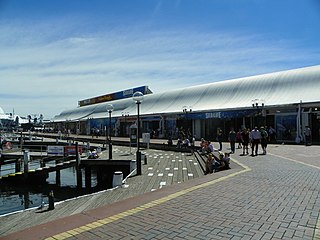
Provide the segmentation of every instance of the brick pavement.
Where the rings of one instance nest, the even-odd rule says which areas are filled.
[[[241,156],[237,153],[231,156],[241,164],[243,168],[211,174],[198,179],[194,179],[187,182],[166,187],[162,189],[79,214],[65,218],[10,235],[3,239],[42,239],[46,237],[50,239],[169,239],[320,239],[319,229],[320,191],[319,157],[320,147],[316,146],[270,145],[268,149],[268,155],[260,155],[256,157],[246,156]]]

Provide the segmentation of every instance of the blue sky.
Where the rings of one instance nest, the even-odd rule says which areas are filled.
[[[64,110],[77,107],[78,101],[84,99],[139,86],[146,85],[155,93],[223,80],[315,65],[319,65],[320,53],[320,0],[92,0],[0,0],[0,106],[7,112],[12,112],[24,116],[31,114],[43,114],[47,120]]]

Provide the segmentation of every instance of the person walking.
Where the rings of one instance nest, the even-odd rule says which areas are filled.
[[[261,140],[261,146],[263,151],[263,155],[266,155],[266,152],[268,140],[268,134],[264,127],[263,126],[260,128]]]
[[[219,148],[218,151],[222,151],[222,147],[223,135],[223,131],[219,128],[217,132],[217,140],[219,144]]]
[[[240,128],[236,135],[236,140],[238,144],[238,147],[236,148],[241,149],[242,147],[242,142],[243,144],[242,137],[241,133],[242,133],[241,129]]]
[[[311,130],[309,126],[306,126],[304,130],[305,141],[305,145],[308,146],[312,145],[311,144]]]
[[[243,151],[243,155],[249,154],[248,149],[248,147],[250,139],[249,135],[250,135],[248,130],[245,128],[244,128],[241,133],[242,143]]]
[[[230,143],[231,153],[235,153],[236,136],[236,133],[232,127],[228,135],[228,139]]]
[[[257,156],[258,154],[258,147],[261,139],[261,135],[260,130],[259,132],[257,125],[251,132],[252,151],[251,157],[252,156]]]
[[[271,126],[269,126],[268,130],[267,128],[268,138],[269,142],[274,143],[276,142],[276,130]]]

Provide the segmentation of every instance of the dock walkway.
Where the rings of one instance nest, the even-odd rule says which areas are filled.
[[[320,239],[320,222],[319,218],[320,206],[320,160],[320,146],[268,145],[268,155],[248,156],[241,156],[238,149],[232,156],[231,170],[224,171],[193,178],[179,184],[166,185],[160,189],[152,191],[153,186],[160,186],[161,180],[154,180],[154,185],[148,176],[149,171],[153,173],[153,177],[159,177],[166,169],[164,162],[170,163],[168,174],[177,165],[191,163],[189,156],[181,153],[168,153],[156,150],[149,150],[149,159],[156,160],[151,164],[143,167],[143,175],[128,180],[128,188],[124,187],[112,192],[119,194],[113,197],[113,201],[107,200],[107,192],[92,195],[84,201],[78,202],[74,200],[58,204],[53,211],[38,213],[34,211],[29,211],[1,218],[0,232],[4,239],[161,239],[301,239]],[[137,193],[142,189],[149,189],[145,194]],[[127,198],[121,197],[121,192],[127,192]],[[177,175],[177,181],[184,177]],[[11,223],[2,228],[6,222]],[[45,218],[49,218],[50,222],[46,222]]]
[[[6,235],[15,231],[34,226],[39,224],[75,214],[135,196],[145,193],[154,191],[176,183],[180,183],[203,176],[204,174],[196,158],[187,153],[155,150],[151,149],[143,149],[142,152],[147,156],[147,165],[142,160],[142,175],[128,178],[122,187],[112,190],[107,190],[97,193],[57,203],[54,211],[47,211],[32,209],[0,217],[0,236]],[[134,152],[136,148],[132,148],[130,154],[130,148],[121,146],[113,146],[113,159],[120,158],[127,160],[135,158]],[[101,155],[102,158],[108,159],[108,151],[104,151]]]

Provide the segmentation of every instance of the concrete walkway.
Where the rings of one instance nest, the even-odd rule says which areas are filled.
[[[292,239],[320,239],[320,223],[319,219],[320,201],[320,146],[270,145],[268,149],[268,155],[248,156],[240,156],[240,150],[233,155],[233,169],[216,173],[193,179],[179,184],[175,184],[150,192],[70,216],[62,218],[5,236],[1,239],[130,239]]]

